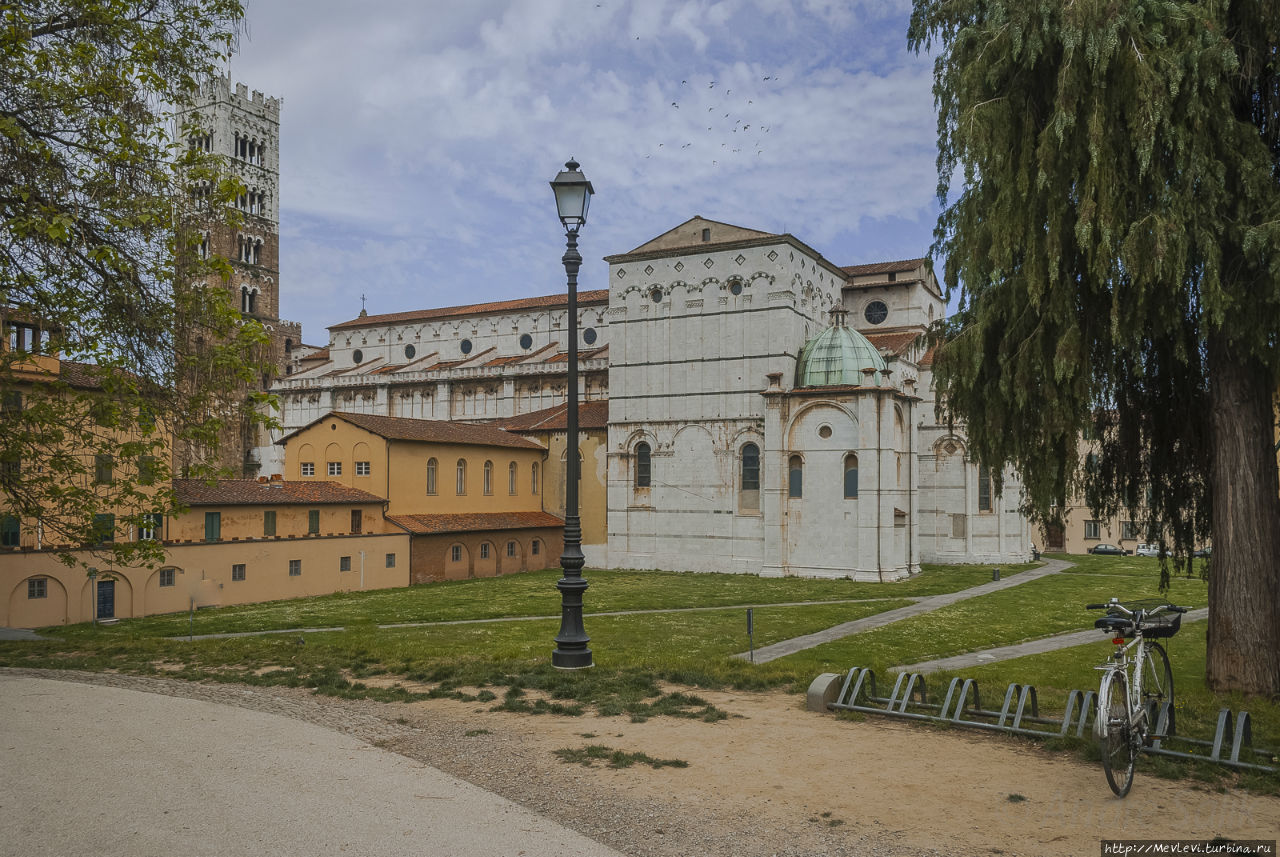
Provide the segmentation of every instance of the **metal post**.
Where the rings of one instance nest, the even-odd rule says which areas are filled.
[[[577,669],[594,666],[583,622],[583,595],[589,584],[580,575],[585,562],[581,547],[581,529],[578,505],[579,460],[578,455],[578,389],[577,276],[582,260],[577,248],[576,229],[566,229],[567,248],[562,259],[566,271],[568,291],[568,335],[569,339],[566,465],[566,511],[561,566],[564,574],[556,585],[562,595],[562,618],[560,631],[555,639],[557,647],[552,654],[552,666],[564,669]]]

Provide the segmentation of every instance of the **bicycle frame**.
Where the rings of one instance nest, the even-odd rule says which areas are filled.
[[[1118,639],[1121,641],[1105,663],[1094,668],[1105,672],[1100,684],[1099,699],[1106,699],[1113,673],[1120,672],[1124,674],[1126,684],[1128,719],[1131,728],[1145,727],[1147,718],[1145,707],[1141,705],[1143,673],[1142,668],[1132,669],[1136,665],[1141,665],[1147,648],[1147,641],[1140,631],[1136,630],[1134,641],[1125,644],[1122,638],[1113,638],[1113,642]],[[1128,652],[1136,647],[1137,651],[1130,657]],[[1099,721],[1095,717],[1095,727]]]

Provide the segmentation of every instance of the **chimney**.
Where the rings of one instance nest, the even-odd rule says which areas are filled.
[[[271,475],[270,479],[274,482],[278,482],[283,480],[282,474],[275,473]]]

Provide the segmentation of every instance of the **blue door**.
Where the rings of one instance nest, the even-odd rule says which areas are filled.
[[[104,580],[98,582],[97,595],[97,611],[96,615],[98,619],[103,619],[114,618],[114,580]]]

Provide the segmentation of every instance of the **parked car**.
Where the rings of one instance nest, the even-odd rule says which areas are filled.
[[[1134,552],[1135,556],[1152,557],[1158,557],[1160,552],[1160,544],[1153,544],[1139,543]]]
[[[1097,555],[1107,555],[1122,556],[1126,555],[1126,551],[1118,546],[1106,543],[1100,543],[1088,549],[1089,553]]]
[[[1212,553],[1212,549],[1210,546],[1206,546],[1194,551],[1193,553],[1193,557],[1198,558],[1207,559],[1211,558]]]

